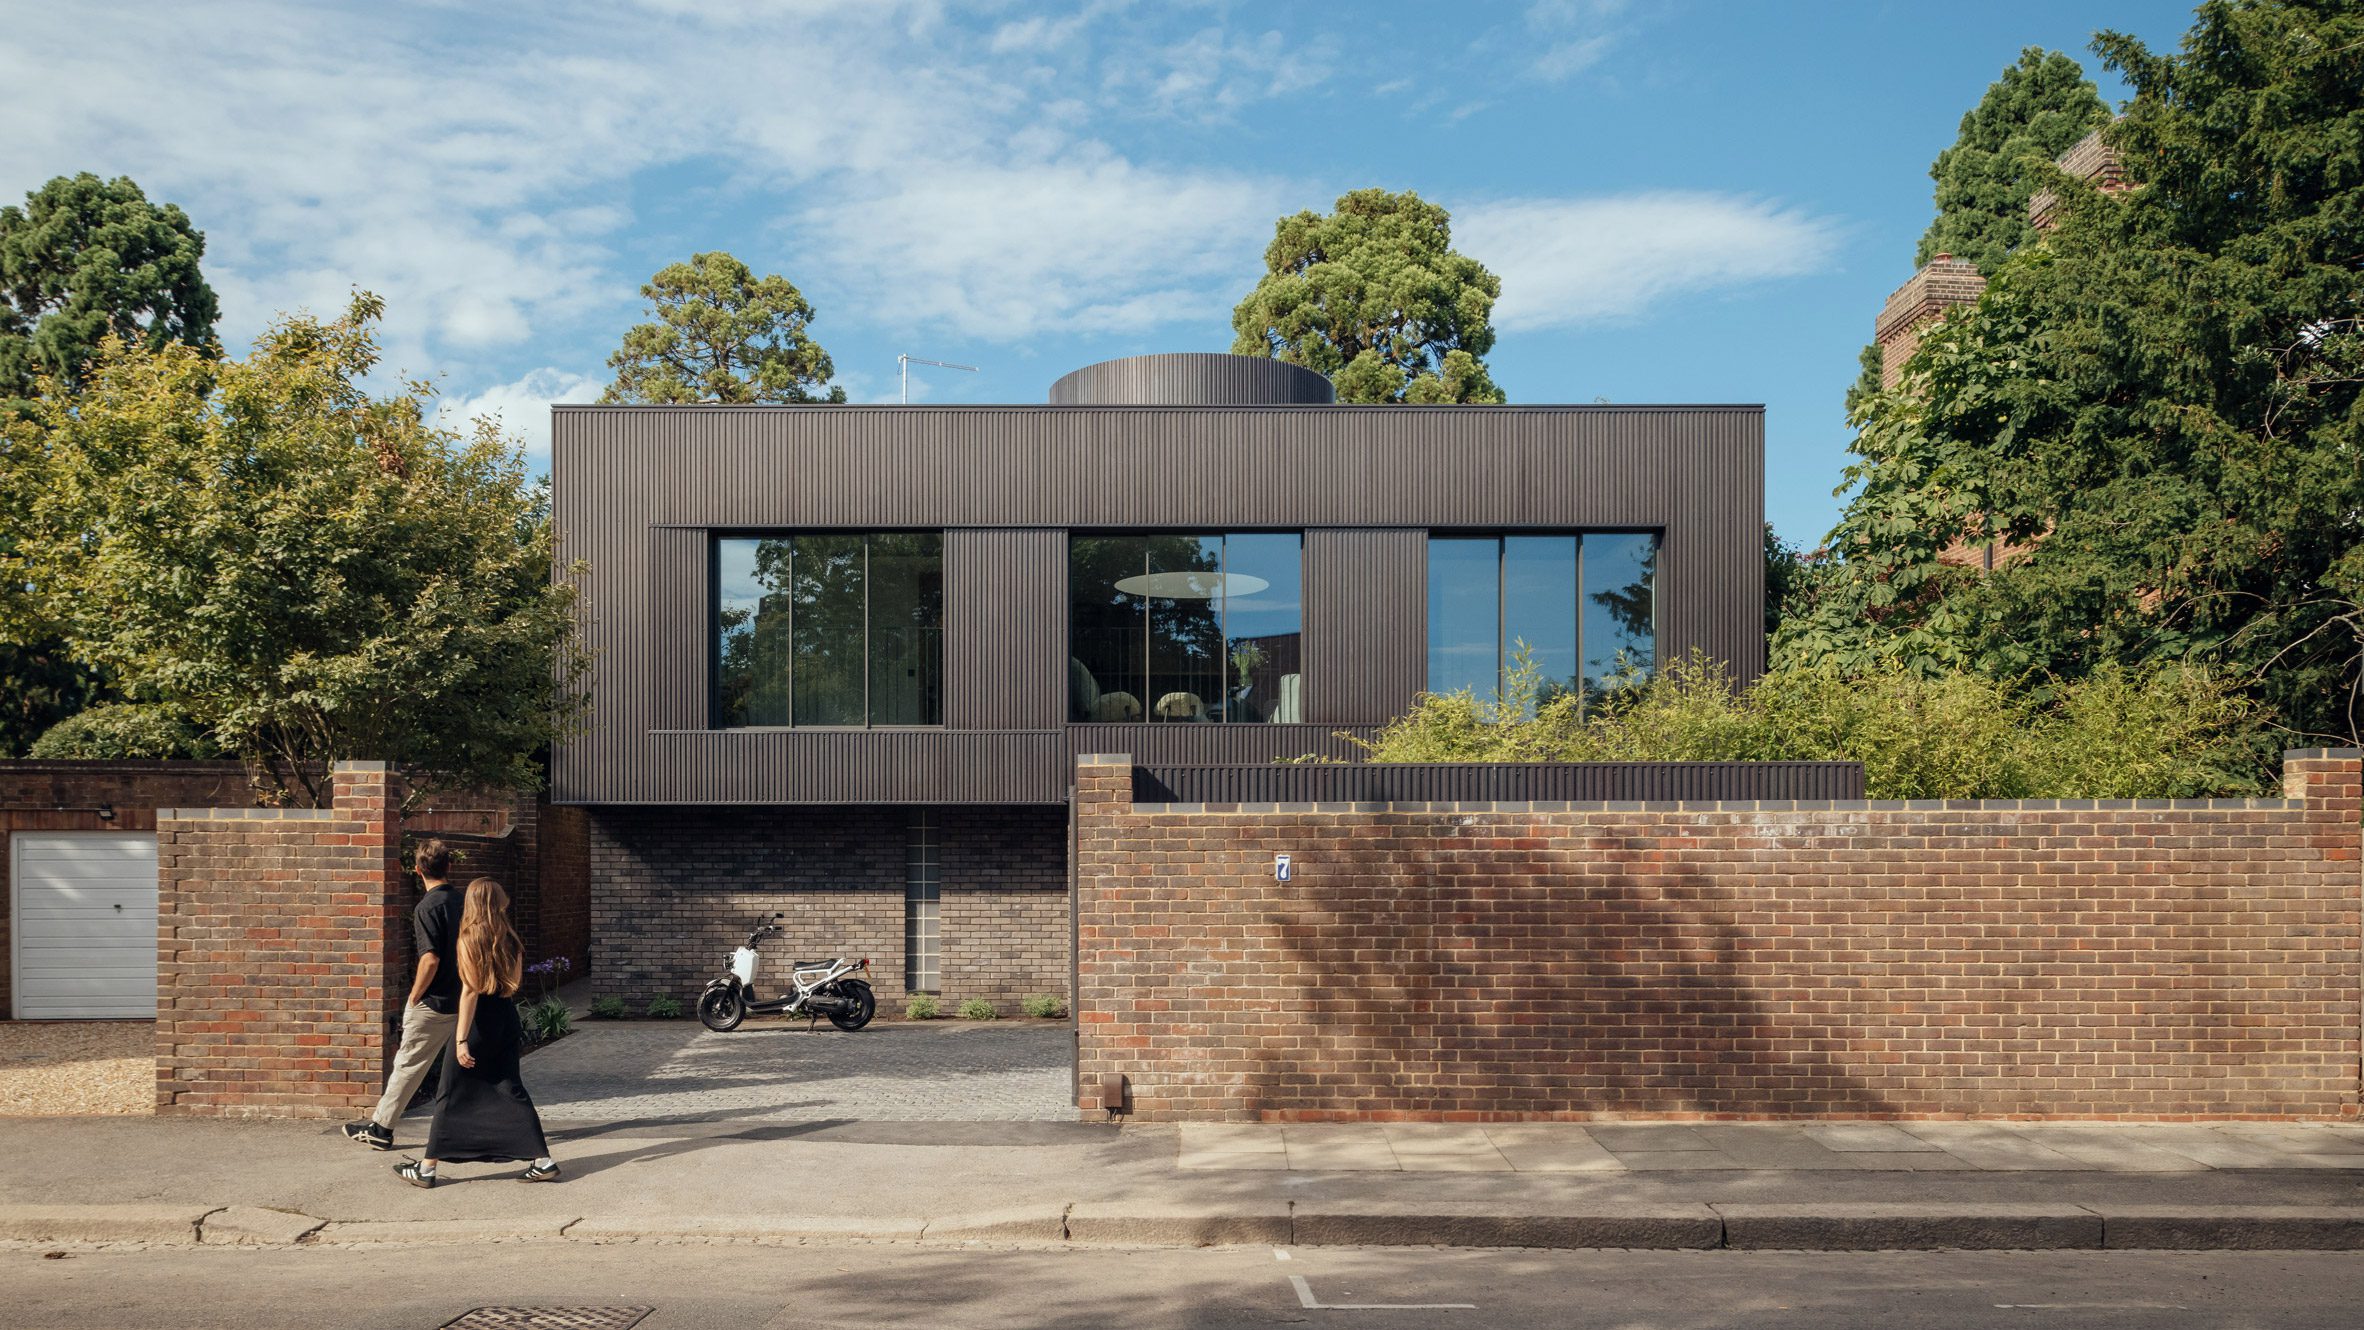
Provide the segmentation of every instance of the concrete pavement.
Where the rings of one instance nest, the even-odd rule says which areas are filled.
[[[513,1167],[455,1166],[432,1192],[401,1185],[388,1171],[398,1157],[355,1147],[325,1123],[12,1119],[0,1160],[0,1240],[22,1244],[327,1245],[404,1243],[867,1240],[1038,1245],[1387,1245],[1794,1249],[2141,1248],[2364,1249],[2364,1133],[2348,1125],[2230,1124],[2183,1128],[2040,1124],[1549,1124],[1532,1127],[1217,1128],[1049,1123],[754,1122],[714,1117],[551,1124],[565,1182],[518,1186]],[[415,1150],[424,1124],[414,1116],[398,1137]],[[1281,1160],[1232,1168],[1221,1155]]]

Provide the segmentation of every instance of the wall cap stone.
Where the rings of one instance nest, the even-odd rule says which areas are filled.
[[[1136,815],[1187,814],[1484,813],[1640,812],[1645,813],[1879,812],[2154,811],[2293,811],[2307,806],[2302,799],[2250,798],[2135,800],[2018,799],[1973,800],[1731,801],[1559,801],[1248,803],[1137,803]]]
[[[1076,760],[1078,765],[1104,766],[1109,765],[1118,765],[1131,766],[1133,759],[1129,754],[1080,754]]]
[[[333,764],[332,774],[382,774],[388,771],[388,764],[383,761],[340,761]]]
[[[224,821],[247,820],[325,820],[338,818],[341,814],[336,809],[282,808],[201,807],[197,808],[160,808],[156,810],[157,820],[211,820]]]
[[[2297,760],[2364,760],[2364,748],[2352,747],[2285,750],[2284,761]]]

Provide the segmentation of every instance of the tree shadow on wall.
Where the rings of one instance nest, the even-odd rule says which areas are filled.
[[[1281,980],[1297,988],[1297,1007],[1283,1018],[1304,1022],[1312,1037],[1256,1047],[1246,1085],[1253,1109],[1263,1115],[1382,1112],[1554,1116],[1602,1114],[1894,1115],[1898,1105],[1851,1069],[1885,1054],[1862,1020],[1878,999],[1870,973],[1799,973],[1770,942],[1772,901],[1754,902],[1687,879],[1586,871],[1606,857],[1576,850],[1485,851],[1488,871],[1478,873],[1468,830],[1424,822],[1375,828],[1342,857],[1268,898],[1265,944],[1285,958]],[[1485,839],[1545,842],[1546,829],[1490,831]]]

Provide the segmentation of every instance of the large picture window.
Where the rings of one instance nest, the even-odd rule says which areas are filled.
[[[1656,665],[1654,576],[1659,540],[1650,533],[1598,533],[1483,536],[1431,535],[1428,544],[1428,690],[1441,694],[1465,689],[1485,698],[1499,694],[1522,649],[1539,674],[1539,702],[1573,691],[1594,698],[1628,672],[1649,673]]]
[[[937,533],[815,533],[755,538],[719,538],[714,542],[715,724],[723,728],[789,726],[929,726],[942,724],[943,639],[942,542]]]
[[[1288,723],[1302,719],[1302,537],[1296,533],[1075,536],[1071,542],[1070,720],[1079,722]]]

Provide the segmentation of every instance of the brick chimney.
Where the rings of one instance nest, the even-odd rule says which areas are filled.
[[[2123,192],[2133,187],[2124,180],[2118,157],[2107,145],[2100,130],[2095,130],[2070,148],[2055,161],[2063,172],[2080,181],[2092,184],[2105,194]],[[2040,230],[2049,230],[2055,222],[2059,199],[2050,191],[2039,191],[2031,196],[2028,207],[2029,224]]]
[[[1942,252],[1888,297],[1875,323],[1875,339],[1882,351],[1882,387],[1893,390],[1901,380],[1904,364],[1912,356],[1924,331],[1953,307],[1976,303],[1987,281],[1974,264]]]

